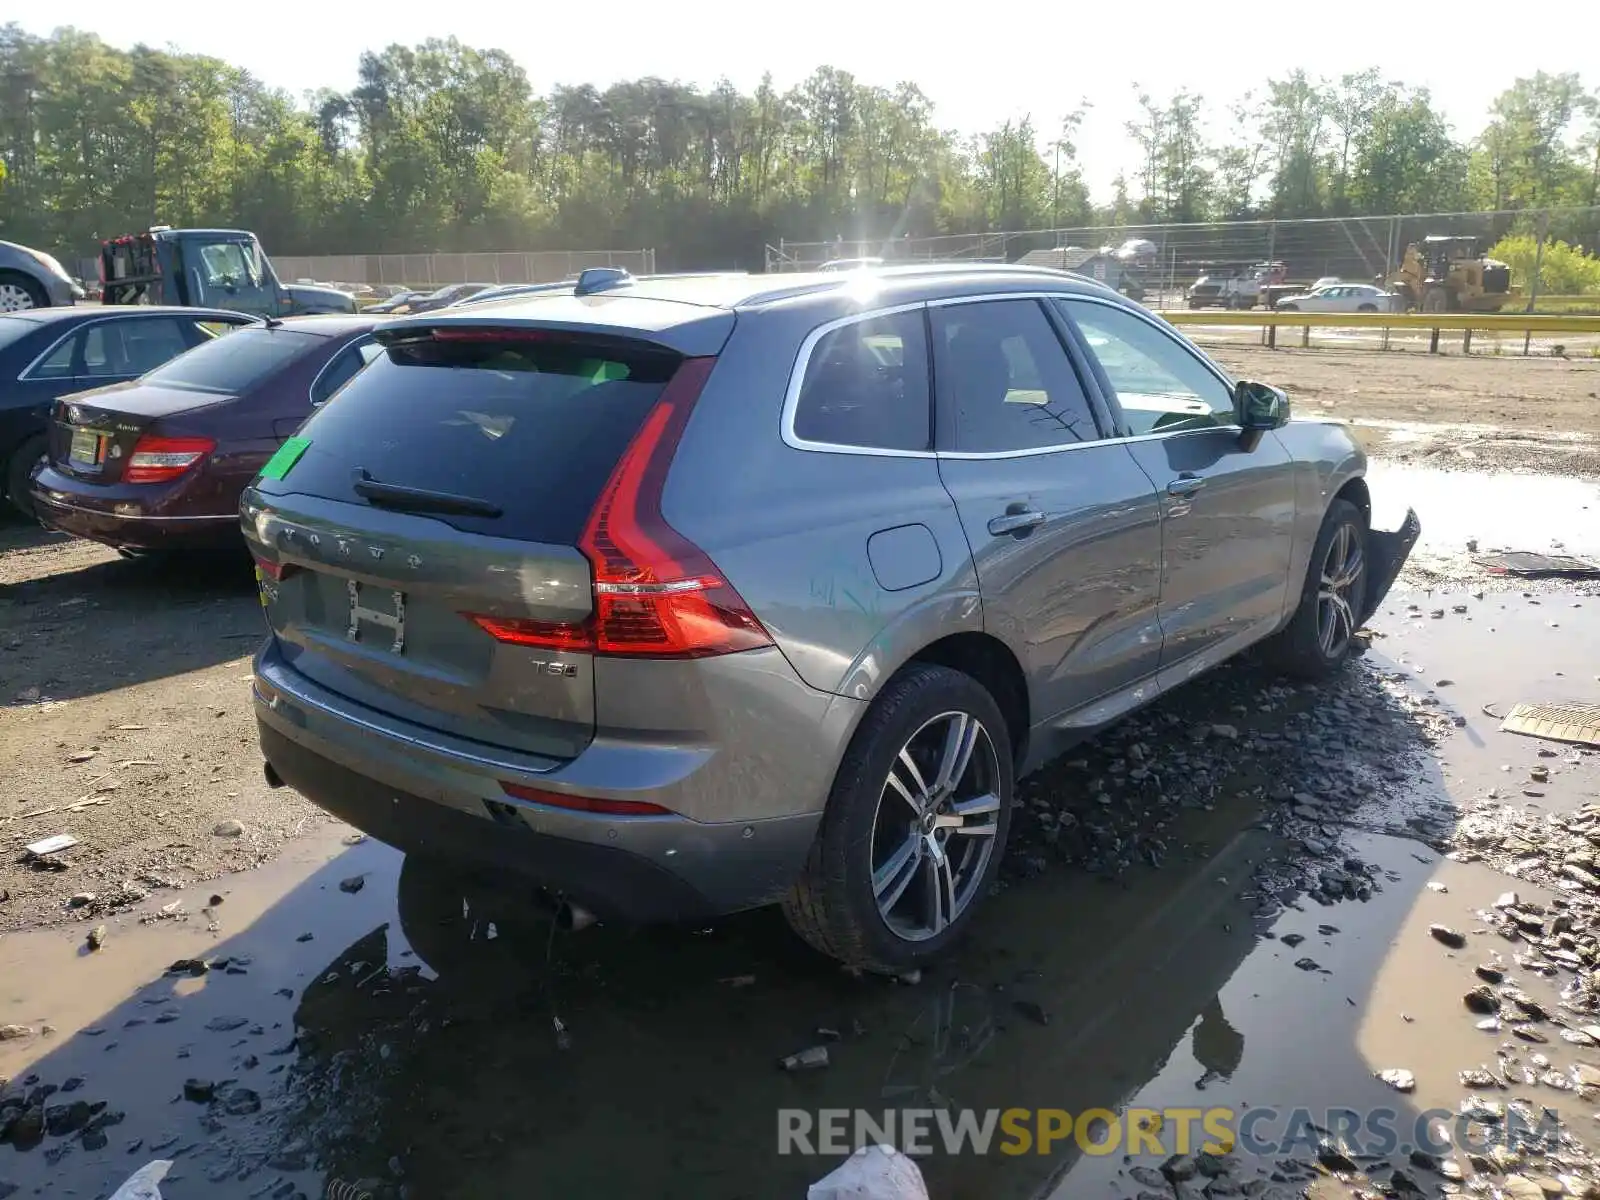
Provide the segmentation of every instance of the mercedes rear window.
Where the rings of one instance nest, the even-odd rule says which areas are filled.
[[[26,317],[6,315],[0,317],[0,349],[3,349],[19,341],[24,337],[39,330],[42,326],[38,320]]]
[[[426,514],[465,531],[557,544],[575,544],[604,483],[681,360],[678,355],[629,340],[587,341],[536,333],[489,340],[435,340],[430,337],[394,343],[298,431],[310,444],[281,480],[258,479],[257,486],[268,495],[297,493],[357,504],[370,504],[354,487],[356,479],[471,500],[500,510],[498,516],[438,510]]]
[[[225,394],[239,394],[323,343],[323,337],[278,327],[244,329],[201,345],[181,355],[146,375],[145,380],[162,385]]]

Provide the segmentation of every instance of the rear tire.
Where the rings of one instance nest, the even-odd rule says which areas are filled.
[[[22,515],[31,519],[36,519],[36,514],[29,490],[31,476],[36,465],[47,453],[47,438],[43,435],[37,435],[23,441],[14,451],[6,466],[5,484],[7,501]]]
[[[1014,791],[1012,749],[1005,719],[992,695],[972,677],[942,666],[916,663],[891,680],[879,695],[852,740],[837,773],[818,834],[801,875],[782,905],[791,927],[814,948],[851,966],[892,974],[912,969],[938,956],[963,935],[990,887],[1004,851]]]
[[[1352,655],[1354,636],[1360,623],[1358,617],[1364,605],[1367,578],[1365,557],[1367,524],[1360,510],[1347,500],[1335,499],[1330,505],[1312,551],[1297,607],[1288,625],[1265,643],[1264,652],[1275,667],[1288,675],[1309,680],[1325,679],[1336,673]]]
[[[49,299],[45,291],[35,279],[16,271],[0,271],[0,312],[11,312],[48,307]]]

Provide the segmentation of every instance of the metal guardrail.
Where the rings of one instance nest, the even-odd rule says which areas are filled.
[[[1415,330],[1431,332],[1430,352],[1438,353],[1441,332],[1462,332],[1464,352],[1470,353],[1473,332],[1524,335],[1524,354],[1533,334],[1568,333],[1600,335],[1600,316],[1551,313],[1312,313],[1300,311],[1238,311],[1202,309],[1161,310],[1157,313],[1174,326],[1243,326],[1263,329],[1263,344],[1276,349],[1278,328],[1289,327],[1302,329],[1302,346],[1309,345],[1311,329],[1376,329],[1384,331]]]

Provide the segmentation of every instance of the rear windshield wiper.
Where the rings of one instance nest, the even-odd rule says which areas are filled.
[[[504,514],[501,507],[483,499],[376,481],[363,467],[354,469],[353,490],[373,504],[402,511],[471,515],[496,518]]]

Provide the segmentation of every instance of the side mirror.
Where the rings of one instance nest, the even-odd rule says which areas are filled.
[[[1246,450],[1253,450],[1263,434],[1283,427],[1290,419],[1290,402],[1285,392],[1273,386],[1244,379],[1236,385],[1234,399],[1236,416],[1243,433],[1241,438]]]

